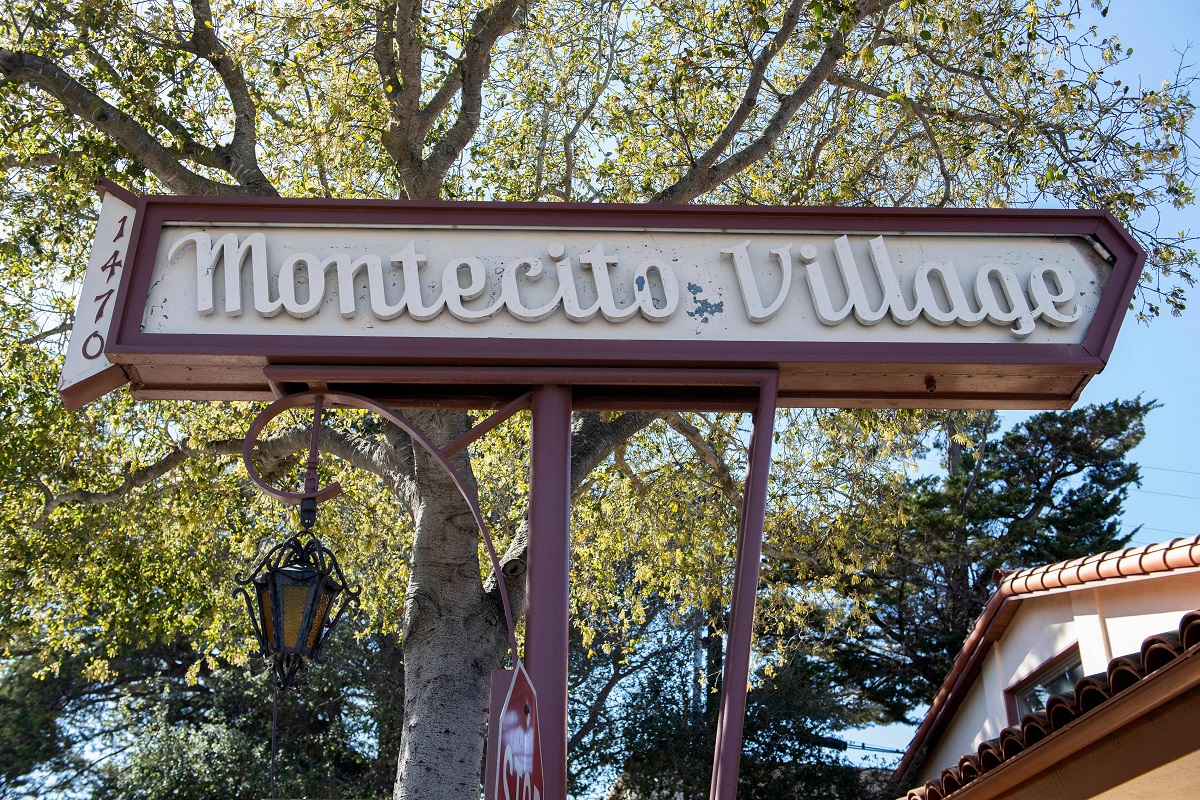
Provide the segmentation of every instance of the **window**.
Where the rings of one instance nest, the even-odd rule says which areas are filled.
[[[1017,683],[1006,692],[1009,710],[1010,724],[1016,724],[1025,714],[1043,712],[1049,697],[1056,694],[1072,693],[1076,682],[1083,677],[1082,663],[1077,645],[1051,659],[1030,675]]]

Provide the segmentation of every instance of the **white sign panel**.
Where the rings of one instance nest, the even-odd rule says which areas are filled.
[[[803,233],[730,231],[380,228],[169,224],[161,231],[141,323],[142,333],[324,336],[481,337],[507,339],[695,340],[797,342],[854,341],[1071,344],[1081,342],[1100,302],[1112,268],[1084,237]]]

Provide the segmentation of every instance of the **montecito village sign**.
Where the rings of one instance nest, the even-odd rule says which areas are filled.
[[[1109,216],[1095,212],[960,211],[604,206],[301,201],[245,201],[121,196],[108,191],[62,389],[70,402],[81,403],[128,378],[138,396],[264,399],[273,395],[264,367],[287,364],[426,364],[631,367],[739,366],[780,368],[780,402],[802,405],[997,405],[1051,407],[1068,405],[1105,360],[1145,256]]]

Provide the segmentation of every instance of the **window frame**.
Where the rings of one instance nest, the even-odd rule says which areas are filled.
[[[1061,668],[1072,661],[1079,660],[1082,670],[1082,660],[1078,641],[1064,650],[1048,659],[1004,690],[1005,705],[1009,726],[1020,724],[1020,718],[1017,701],[1018,696],[1032,686],[1041,682],[1048,674]]]

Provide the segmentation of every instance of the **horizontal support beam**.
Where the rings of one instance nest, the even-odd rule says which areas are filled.
[[[263,368],[263,374],[271,381],[281,383],[344,383],[476,385],[486,384],[602,386],[743,387],[757,389],[774,370],[680,368],[665,369],[655,368],[465,367],[443,366],[417,367],[392,366],[270,365]]]

